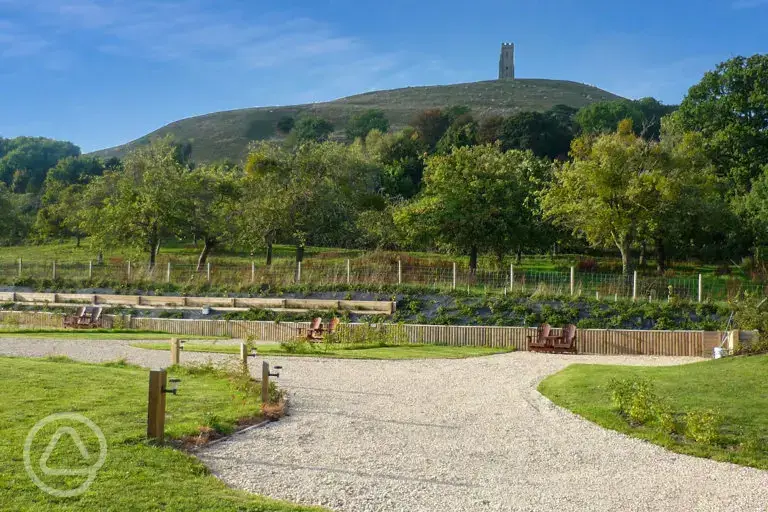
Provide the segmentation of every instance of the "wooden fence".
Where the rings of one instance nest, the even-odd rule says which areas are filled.
[[[719,331],[663,331],[580,329],[576,332],[578,353],[611,355],[626,354],[645,355],[710,357],[713,349],[728,338],[728,333]],[[381,324],[371,326],[364,324],[342,324],[339,333],[339,340],[344,341],[368,334],[364,329],[375,329],[378,334],[385,333],[388,338],[404,343],[458,346],[480,346],[514,348],[518,350],[527,350],[527,337],[536,334],[536,328],[484,326],[454,326],[395,324]],[[185,336],[221,336],[237,338],[251,338],[263,341],[285,341],[296,337],[298,328],[308,326],[309,322],[281,322],[226,320],[191,320],[133,317],[126,315],[104,315],[104,326],[154,331]],[[39,328],[63,328],[63,315],[50,313],[1,311],[0,322],[7,325],[29,326]],[[740,332],[744,338],[752,336],[750,332]]]

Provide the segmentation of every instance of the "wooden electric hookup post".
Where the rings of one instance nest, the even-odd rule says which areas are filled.
[[[164,437],[164,432],[166,401],[165,395],[168,393],[177,394],[177,384],[181,381],[178,379],[171,379],[171,389],[167,388],[167,373],[165,369],[158,370],[150,370],[149,379],[148,407],[147,422],[147,437],[163,443]]]
[[[170,340],[171,356],[171,364],[176,365],[180,364],[180,352],[183,348],[183,340],[179,340],[178,338],[173,338]]]
[[[269,381],[269,377],[274,377],[279,378],[280,375],[279,372],[273,373],[270,372],[269,365],[265,360],[262,364],[262,404],[270,404]],[[275,366],[275,369],[279,370],[283,367],[279,366]]]
[[[247,373],[248,369],[248,357],[254,357],[257,355],[255,349],[251,350],[248,343],[240,343],[240,353],[241,363],[244,369]]]

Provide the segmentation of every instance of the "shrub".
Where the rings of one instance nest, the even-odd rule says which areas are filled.
[[[596,272],[598,268],[598,264],[596,259],[592,258],[584,258],[579,260],[576,264],[576,270],[579,272]]]
[[[644,424],[656,418],[656,414],[659,404],[659,400],[654,391],[652,383],[646,379],[641,379],[636,378],[620,380],[613,379],[609,385],[613,402],[616,407],[634,423],[639,424]]]
[[[718,414],[711,410],[695,410],[687,413],[685,417],[686,426],[685,431],[685,435],[690,439],[697,442],[710,445],[716,443],[719,438],[719,432],[722,420]]]

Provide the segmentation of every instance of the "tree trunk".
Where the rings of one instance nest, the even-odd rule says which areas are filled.
[[[149,247],[149,252],[150,256],[149,261],[149,269],[151,270],[155,267],[156,257],[156,247],[157,247],[155,243],[151,243]]]
[[[475,273],[477,269],[478,251],[477,246],[472,246],[470,250],[470,256],[469,265],[470,271],[471,273]]]
[[[516,255],[515,264],[520,265],[522,260],[522,248],[520,247],[518,247],[516,251]]]
[[[104,260],[103,251],[101,250],[99,250],[97,257],[97,265],[101,266],[102,264],[103,266]]]
[[[304,246],[302,245],[297,245],[296,248],[296,262],[302,262],[303,260],[304,250]]]
[[[266,256],[266,265],[269,266],[272,264],[273,254],[273,246],[272,241],[267,241]]]
[[[76,241],[76,248],[80,248],[81,241],[81,237],[79,235],[75,235]]]
[[[630,237],[626,237],[618,241],[616,244],[620,251],[622,259],[622,272],[627,279],[631,273],[634,269],[633,268],[631,257],[631,248],[632,242]]]
[[[661,275],[665,272],[666,268],[666,253],[663,241],[662,239],[657,237],[654,241],[655,245],[656,261],[656,267],[657,273]]]
[[[644,268],[646,263],[645,259],[646,245],[646,241],[641,244],[638,262],[638,266],[641,268]]]
[[[197,272],[200,272],[204,266],[211,251],[216,244],[216,242],[214,239],[210,239],[206,237],[204,240],[204,246],[199,256],[197,266]]]

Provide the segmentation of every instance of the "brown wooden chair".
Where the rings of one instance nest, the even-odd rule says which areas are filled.
[[[64,318],[64,327],[81,328],[97,328],[102,327],[102,308],[95,306],[85,306],[79,309],[78,315],[69,315]]]
[[[308,340],[313,340],[322,339],[322,318],[316,316],[311,322],[309,327],[298,327],[298,336],[304,338]]]
[[[577,331],[576,326],[572,324],[568,324],[562,328],[562,332],[560,337],[553,339],[553,349],[557,352],[576,353],[576,335]]]
[[[527,336],[528,344],[528,351],[552,351],[552,337],[550,336],[551,328],[550,324],[544,323],[537,328],[537,336]]]

